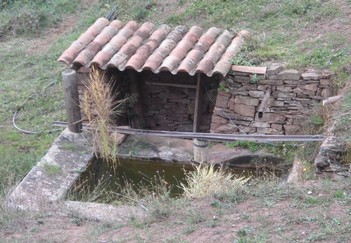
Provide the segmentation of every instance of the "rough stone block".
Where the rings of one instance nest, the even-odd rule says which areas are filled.
[[[299,80],[285,80],[282,82],[286,85],[288,85],[295,86],[299,84]]]
[[[309,90],[305,89],[303,89],[300,87],[296,88],[292,91],[297,94],[295,95],[298,97],[305,97],[314,96],[316,92],[314,91]]]
[[[331,82],[330,79],[320,79],[320,85],[323,86],[329,86]]]
[[[238,125],[249,126],[251,123],[251,121],[236,120],[232,120],[228,122],[233,123],[236,125]]]
[[[251,78],[248,76],[235,76],[234,79],[234,81],[238,82],[242,82],[246,83],[251,81]]]
[[[292,87],[286,86],[278,86],[277,85],[276,90],[286,92],[290,92],[292,89]]]
[[[269,80],[263,79],[265,80],[261,80],[260,79],[259,84],[265,85],[269,85],[276,86],[281,85],[283,84],[283,80]]]
[[[262,127],[258,127],[257,129],[257,133],[262,134],[271,134],[272,133],[272,129],[270,128]]]
[[[214,115],[213,117],[212,115],[212,123],[224,124],[228,123],[228,120],[218,116]]]
[[[239,129],[235,126],[231,124],[220,125],[216,130],[215,128],[215,133],[222,133],[229,134],[234,133],[239,131]]]
[[[315,72],[311,71],[313,72],[306,72],[301,74],[301,77],[305,80],[317,80],[323,77],[324,76],[319,73]]]
[[[257,98],[253,98],[246,96],[236,96],[234,100],[235,105],[236,103],[239,104],[243,104],[253,106],[257,106],[259,104],[259,100]]]
[[[228,106],[229,110],[233,111],[234,110],[235,98],[233,97],[231,97],[228,102]]]
[[[225,94],[227,95],[223,95],[223,93],[219,93],[217,96],[216,102],[216,106],[222,108],[227,108],[228,106],[228,101],[230,97],[230,93],[229,96],[226,92]]]
[[[312,83],[314,84],[300,85],[299,84],[299,88],[301,88],[305,90],[310,90],[308,91],[316,92],[318,88],[318,84],[316,83]]]
[[[230,93],[223,91],[219,90],[221,91],[218,91],[218,96],[224,96],[229,97],[232,95]]]
[[[216,129],[222,125],[224,125],[219,123],[214,123],[212,122],[210,126],[210,130],[211,132],[215,132]]]
[[[253,122],[252,126],[254,127],[261,128],[269,128],[270,126],[270,124],[266,122],[260,122],[257,121]]]
[[[330,97],[332,94],[331,90],[327,88],[324,88],[323,90],[322,88],[321,95],[324,99],[325,98]]]
[[[285,105],[284,101],[274,100],[274,98],[272,102],[269,102],[270,106],[281,107],[285,106]]]
[[[118,146],[123,143],[126,138],[127,135],[118,133],[119,132],[112,132],[110,136],[110,139]]]
[[[284,130],[286,135],[291,135],[298,134],[298,133],[301,128],[300,126],[296,125],[284,125]]]
[[[249,96],[256,98],[263,98],[264,94],[264,92],[262,91],[248,91]]]
[[[269,75],[274,75],[282,71],[284,67],[283,66],[281,63],[273,63],[267,68],[266,73],[266,75],[271,76]]]
[[[233,95],[244,95],[244,96],[248,95],[250,91],[244,90],[230,89],[229,92]]]
[[[257,90],[262,91],[266,91],[268,87],[271,87],[268,85],[258,85],[257,88]]]
[[[221,117],[225,119],[228,119],[238,121],[249,121],[247,122],[253,121],[253,117],[248,117],[242,116],[233,112],[233,111],[217,108],[215,108],[213,112],[214,115]]]
[[[301,76],[301,73],[299,71],[295,70],[285,70],[283,71],[282,71],[276,75],[270,76],[269,79],[274,80],[299,80]]]
[[[239,126],[238,127],[240,128],[240,132],[244,132],[249,134],[254,133],[258,132],[257,131],[257,128],[253,127]]]
[[[283,115],[275,113],[268,113],[268,112],[263,114],[262,118],[258,118],[258,116],[257,115],[256,120],[260,121],[260,122],[277,123],[281,124],[285,123],[286,119],[287,118]]]
[[[272,93],[272,96],[276,98],[288,98],[295,97],[296,95],[295,93],[289,92],[276,91]]]
[[[282,131],[283,130],[283,126],[280,124],[271,124],[271,128],[277,131]]]
[[[235,104],[234,107],[234,111],[239,114],[243,116],[250,117],[254,117],[255,113],[255,108],[256,107],[242,104]]]

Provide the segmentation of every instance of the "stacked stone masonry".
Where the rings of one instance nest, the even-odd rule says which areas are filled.
[[[234,71],[221,82],[212,118],[211,128],[211,132],[220,133],[248,133],[271,134],[287,134],[285,135],[304,133],[302,128],[309,119],[312,109],[324,99],[332,95],[331,82],[332,73],[325,71],[308,70],[304,72],[300,72],[296,70],[283,70],[283,66],[279,64],[273,64],[263,72],[255,73],[256,68],[252,68],[252,72],[249,67],[238,68],[238,71]],[[263,114],[261,118],[258,114],[258,110],[264,99],[265,93],[267,97],[267,91],[270,95],[266,104],[263,108]]]
[[[145,120],[145,127],[152,130],[179,131],[186,132],[193,131],[196,90],[196,78],[188,75],[179,75],[164,74],[154,75],[150,74],[143,77],[145,81],[142,90],[143,109]],[[201,98],[201,104],[200,109],[201,119],[199,123],[199,132],[209,132],[210,128],[211,118],[214,105],[210,100],[215,100],[217,92],[218,81],[213,81],[207,77],[203,77],[203,87],[208,91],[202,90],[203,94]],[[166,83],[191,85],[195,86],[192,88],[157,85],[154,83]]]
[[[140,82],[139,98],[142,104],[143,116],[143,128],[154,130],[177,131],[188,132],[193,131],[196,91],[196,76],[192,76],[185,74],[181,74],[173,75],[166,72],[162,72],[156,75],[146,71],[139,74],[138,82]],[[213,101],[216,100],[219,77],[212,77],[202,76],[202,91],[200,110],[199,132],[209,132],[210,130],[212,113],[214,109],[214,105]],[[125,95],[131,95],[128,89],[129,82],[127,75],[119,71],[118,76],[117,85],[117,92],[124,90]],[[83,95],[85,91],[88,78],[88,73],[78,73],[78,86],[80,102],[82,104]],[[130,125],[128,121],[128,116],[133,116],[133,107],[131,111],[127,111],[125,115],[119,118],[118,125]],[[81,111],[82,120],[86,122],[87,118],[82,108]],[[184,85],[184,87],[176,87],[173,85]],[[111,74],[106,75],[111,76]]]

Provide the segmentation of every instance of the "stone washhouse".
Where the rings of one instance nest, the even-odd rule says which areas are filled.
[[[304,133],[303,127],[311,112],[312,108],[322,100],[332,95],[332,91],[330,83],[331,73],[323,71],[307,70],[303,72],[295,70],[284,70],[283,65],[273,64],[268,67],[249,67],[232,65],[231,61],[239,52],[249,34],[246,30],[237,33],[213,27],[205,31],[196,25],[190,28],[183,26],[172,28],[167,25],[156,26],[148,22],[140,24],[134,21],[123,23],[118,20],[111,21],[101,17],[85,32],[59,57],[58,61],[65,64],[68,68],[65,72],[71,75],[65,88],[66,98],[66,105],[70,103],[76,107],[66,106],[71,131],[80,131],[79,120],[84,119],[79,104],[90,70],[94,66],[102,70],[108,76],[116,76],[115,81],[124,95],[132,95],[136,98],[131,112],[127,112],[126,119],[121,119],[117,125],[129,125],[133,128],[167,131],[258,134],[299,134]]]

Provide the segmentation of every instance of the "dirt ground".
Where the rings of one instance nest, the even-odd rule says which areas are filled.
[[[174,200],[168,206],[163,204],[157,206],[162,210],[167,210],[168,214],[158,214],[156,210],[148,211],[146,219],[132,214],[126,222],[119,222],[113,223],[90,221],[78,216],[73,212],[52,211],[48,209],[37,213],[24,213],[9,211],[9,217],[5,228],[0,231],[0,238],[5,242],[311,242],[315,241],[326,242],[347,242],[351,237],[351,213],[350,208],[351,202],[350,179],[345,180],[338,185],[330,180],[322,179],[310,181],[299,187],[288,187],[267,181],[268,186],[263,189],[258,185],[252,187],[252,191],[246,193],[232,201],[214,196],[199,200]]]
[[[117,224],[91,221],[79,217],[72,212],[64,212],[45,210],[39,213],[29,213],[17,212],[7,209],[7,215],[0,231],[0,242],[309,242],[313,241],[326,242],[348,242],[351,238],[351,182],[349,177],[336,182],[329,179],[316,178],[296,187],[281,186],[278,182],[263,190],[253,185],[251,193],[244,193],[243,198],[233,202],[219,199],[215,196],[200,200],[190,200],[174,202],[167,216],[161,217],[153,215],[146,219],[131,216],[129,221]],[[315,25],[306,27],[306,38],[317,38],[325,33],[342,33],[351,42],[351,14],[347,14],[350,18],[326,23],[322,21]],[[59,26],[49,30],[37,40],[31,40],[28,44],[28,54],[46,49],[54,39],[69,31],[73,23],[77,20],[75,16],[70,16]],[[344,1],[335,1],[338,5]],[[351,9],[342,9],[350,13]],[[172,8],[171,4],[163,7]],[[165,8],[164,13],[171,10]],[[300,39],[302,44],[306,39]]]

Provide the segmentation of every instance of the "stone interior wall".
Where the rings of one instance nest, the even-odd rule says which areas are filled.
[[[129,93],[124,91],[128,90],[128,86],[127,75],[117,70],[113,69],[105,73],[106,76],[105,76],[107,80],[112,79],[113,79],[115,84],[113,92],[118,93],[118,99],[124,99],[125,97],[130,95]],[[84,93],[85,92],[87,88],[86,86],[88,82],[90,73],[89,69],[86,70],[77,72],[77,82],[80,106],[82,107],[83,102],[82,101]],[[118,117],[118,123],[116,119],[116,124],[121,125],[129,125],[128,118],[127,114]],[[82,108],[81,110],[81,115],[82,121],[86,123],[88,120],[86,115],[83,110]]]
[[[162,72],[157,74],[147,71],[138,74],[138,81],[140,85],[140,93],[139,98],[142,104],[144,116],[144,129],[172,131],[183,131],[188,132],[193,131],[193,126],[196,91],[196,76],[192,76],[185,74],[181,74],[173,75],[168,72]],[[219,77],[212,77],[202,76],[202,84],[201,117],[199,128],[199,132],[209,132],[210,128],[212,113],[215,105],[215,101],[219,82]],[[123,90],[123,94],[127,96],[133,95],[128,92],[128,77],[125,73],[113,70],[106,75],[111,76],[117,72],[119,88]],[[85,88],[85,84],[88,78],[88,73],[81,73],[78,73],[78,87],[80,100],[82,99]],[[125,116],[119,119],[118,125],[130,125],[127,118],[132,115],[133,111],[129,111]],[[191,88],[177,87],[162,85],[158,85],[159,83],[188,85],[192,86]],[[85,123],[86,117],[82,110],[82,118]]]
[[[192,76],[184,74],[173,75],[169,73],[154,74],[150,73],[143,75],[142,99],[146,128],[153,130],[178,131],[188,132],[193,131],[194,112],[195,106],[196,89],[192,87],[193,88],[176,87],[164,85],[157,85],[154,83],[162,83],[179,84],[196,86],[196,76]],[[209,132],[210,128],[211,119],[214,103],[210,101],[215,99],[217,93],[218,81],[203,76],[203,94],[201,104],[201,118],[199,126],[199,132]]]
[[[273,64],[262,74],[258,74],[248,71],[234,71],[221,82],[216,102],[216,106],[213,113],[211,127],[211,132],[220,133],[248,133],[271,134],[295,134],[304,133],[303,128],[304,124],[308,121],[312,110],[314,106],[319,104],[320,101],[332,95],[331,82],[331,73],[326,71],[308,70],[304,72],[300,72],[296,70],[283,70],[283,66],[279,64]],[[261,119],[258,115],[258,108],[266,92],[267,88],[271,88],[271,95],[267,103],[267,107]]]

